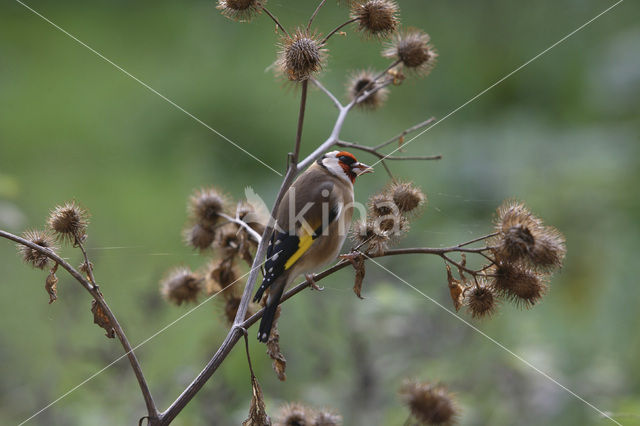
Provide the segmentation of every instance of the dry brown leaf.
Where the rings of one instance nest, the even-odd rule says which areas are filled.
[[[362,286],[365,275],[365,261],[363,256],[357,256],[352,259],[352,263],[355,270],[355,274],[354,285],[353,290],[357,297],[361,299],[365,299],[361,295]]]
[[[106,337],[111,338],[115,338],[115,333],[113,328],[111,325],[109,318],[103,310],[101,306],[95,301],[97,300],[92,300],[92,304],[91,311],[94,315],[94,323],[106,330]]]
[[[286,359],[281,352],[279,344],[278,318],[280,314],[280,306],[276,309],[278,309],[269,338],[267,342],[267,353],[273,361],[273,368],[277,375],[279,380],[284,381],[286,380]]]
[[[272,424],[270,419],[266,412],[262,391],[256,378],[252,375],[252,394],[253,392],[249,413],[249,417],[241,424],[244,426],[269,426]]]
[[[57,298],[57,287],[58,279],[55,273],[59,264],[56,263],[50,272],[46,279],[45,284],[45,288],[49,296],[49,304],[53,303]]]
[[[453,302],[454,307],[458,312],[461,307],[463,303],[463,294],[464,288],[461,284],[461,282],[453,277],[450,266],[447,263],[446,267],[447,271],[447,277],[451,298]]]

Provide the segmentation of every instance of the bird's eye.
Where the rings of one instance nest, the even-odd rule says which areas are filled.
[[[348,165],[350,165],[354,163],[356,161],[352,158],[347,156],[341,155],[343,156],[338,157],[339,161]]]

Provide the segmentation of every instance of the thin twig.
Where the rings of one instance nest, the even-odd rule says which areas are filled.
[[[402,138],[408,134],[427,126],[435,121],[435,116],[428,119],[411,127],[404,130],[397,135],[390,139],[374,147],[374,149],[378,150]]]
[[[354,18],[347,21],[333,29],[332,31],[328,33],[326,37],[322,40],[320,44],[325,44],[331,36],[332,36],[344,27],[358,20],[357,18]]]
[[[279,21],[267,8],[263,6],[262,9],[275,23],[280,30],[285,34],[290,37],[290,36],[286,29],[281,25]]]
[[[470,274],[475,277],[478,273],[477,271],[470,269],[455,261],[446,255],[446,254],[443,253],[439,255],[446,261],[454,265],[458,268]]]
[[[78,271],[66,261],[50,249],[40,246],[20,237],[0,229],[0,236],[31,248],[47,256],[61,266],[86,289],[100,306],[109,319],[109,323],[118,337],[123,347],[128,358],[133,371],[137,379],[147,408],[149,421],[151,424],[159,418],[159,414],[138,360],[124,332],[117,319],[109,307],[101,292],[91,283]]]
[[[255,378],[254,370],[253,370],[250,356],[249,347],[248,334],[247,330],[243,328],[244,329],[241,329],[242,332],[244,337],[245,343],[246,354],[252,380]]]
[[[300,104],[297,129],[294,149],[293,160],[294,165],[297,164],[299,155],[302,135],[306,104],[308,87],[308,80],[304,80],[302,83],[302,90]]]
[[[306,30],[307,30],[308,33],[311,27],[312,23],[319,11],[326,1],[327,0],[321,0],[321,1],[311,16],[308,22]]]
[[[494,233],[493,233],[480,237],[474,239],[461,244],[457,247],[463,247],[467,245],[469,245],[473,243],[488,239],[492,237],[496,236],[500,233],[496,232]]]
[[[220,213],[218,214],[229,222],[226,223],[234,223],[244,228],[255,241],[259,243],[261,239],[261,235],[249,226],[247,223],[240,219],[234,218],[224,213]]]
[[[335,97],[331,91],[330,91],[323,85],[314,77],[310,77],[311,82],[315,85],[327,95],[339,110],[344,107],[343,106],[339,100]]]
[[[338,146],[365,151],[381,159],[388,160],[440,160],[442,157],[442,155],[421,156],[393,156],[385,157],[385,154],[379,152],[374,148],[368,146],[350,142],[340,140],[335,144]]]
[[[75,244],[79,247],[83,255],[84,259],[84,264],[86,265],[87,273],[89,280],[94,287],[96,291],[99,291],[99,288],[94,277],[92,265],[88,258],[86,251],[78,235],[74,235],[75,240]]]

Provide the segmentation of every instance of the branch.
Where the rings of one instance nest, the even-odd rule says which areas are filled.
[[[290,36],[286,29],[281,25],[279,21],[266,7],[262,6],[262,10],[274,21],[276,25],[282,32],[288,36]]]
[[[312,23],[319,11],[326,1],[327,0],[321,0],[321,1],[311,16],[306,27],[308,33],[312,24]]]
[[[217,214],[222,217],[228,221],[224,224],[227,224],[231,222],[243,227],[254,240],[259,243],[261,240],[261,235],[249,226],[247,223],[240,219],[232,217],[221,212]]]
[[[292,162],[294,165],[297,163],[299,155],[301,141],[305,112],[307,96],[308,84],[308,80],[304,80],[302,83],[302,91],[299,112],[297,130],[295,142],[294,152]]]
[[[442,155],[421,156],[385,156],[385,154],[381,153],[375,148],[367,146],[340,140],[336,144],[337,146],[361,150],[369,153],[381,159],[388,160],[440,160],[442,157]]]
[[[435,116],[428,119],[409,128],[404,130],[400,133],[387,141],[380,144],[374,147],[374,149],[378,150],[402,138],[408,134],[427,126],[435,121]]]
[[[159,413],[157,409],[138,360],[122,328],[96,285],[89,282],[72,266],[66,261],[54,252],[8,232],[0,230],[0,236],[31,248],[47,256],[61,266],[86,289],[108,317],[111,326],[118,337],[125,351],[138,382],[146,404],[149,421],[152,422],[159,417]],[[85,262],[89,265],[86,253],[82,247]],[[92,281],[93,279],[92,271],[89,275]]]
[[[332,36],[344,27],[358,20],[358,18],[353,18],[336,27],[330,32],[328,34],[321,42],[320,44],[325,44],[329,39]]]
[[[343,108],[343,106],[337,98],[332,93],[315,78],[311,77],[310,79],[312,83],[318,87],[320,89],[331,99],[334,104],[339,110]]]

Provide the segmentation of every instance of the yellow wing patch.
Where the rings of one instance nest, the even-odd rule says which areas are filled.
[[[288,260],[285,264],[284,269],[287,270],[307,251],[313,242],[313,235],[304,233],[305,234],[299,237],[299,241],[298,248]]]

